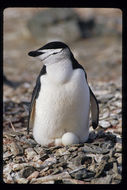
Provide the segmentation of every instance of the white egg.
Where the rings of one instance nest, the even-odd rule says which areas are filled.
[[[71,132],[69,132],[65,133],[62,137],[62,144],[66,146],[66,145],[77,144],[79,143],[79,139],[75,134]]]

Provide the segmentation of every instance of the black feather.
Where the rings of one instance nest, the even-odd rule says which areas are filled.
[[[40,87],[41,85],[40,81],[40,77],[45,74],[46,74],[46,66],[44,65],[40,72],[39,76],[37,77],[36,84],[33,90],[31,101],[30,105],[29,114],[28,121],[27,132],[29,135],[29,123],[32,109],[35,99],[37,99],[40,91]]]

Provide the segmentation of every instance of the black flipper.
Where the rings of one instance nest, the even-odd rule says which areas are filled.
[[[92,125],[94,129],[97,128],[99,120],[99,106],[96,98],[90,87],[89,86],[90,94],[90,98],[91,110],[92,124]],[[72,61],[73,59],[72,64],[73,69],[82,69],[84,72],[86,80],[87,82],[87,75],[84,68],[83,69],[82,64],[81,66],[73,56],[72,54],[71,57]]]
[[[33,91],[30,105],[29,112],[28,122],[27,129],[27,134],[29,134],[29,130],[32,126],[33,127],[34,120],[35,114],[36,100],[39,94],[40,90],[40,84],[41,86],[40,81],[40,77],[45,74],[46,74],[46,67],[44,64],[43,68],[42,68],[40,73],[36,81],[36,84]]]
[[[96,98],[90,87],[89,86],[90,92],[90,96],[91,110],[92,124],[92,125],[94,129],[97,128],[99,120],[99,106]]]

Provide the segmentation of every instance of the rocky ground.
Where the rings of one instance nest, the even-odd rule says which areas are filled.
[[[122,162],[122,153],[121,130],[121,93],[120,84],[111,82],[107,83],[101,82],[96,85],[92,86],[91,87],[96,95],[99,103],[100,111],[100,117],[98,129],[94,130],[90,126],[90,133],[89,138],[87,142],[83,144],[79,144],[63,147],[64,146],[48,147],[42,147],[35,142],[30,132],[30,136],[26,134],[27,119],[28,113],[26,107],[23,102],[17,103],[13,101],[6,101],[4,104],[4,109],[6,114],[4,116],[4,128],[5,132],[3,134],[3,176],[4,182],[9,183],[48,183],[57,184],[55,183],[65,184],[69,183],[74,184],[117,184],[121,182]],[[22,86],[22,90],[28,91],[27,85]]]
[[[89,20],[89,18],[95,19],[95,28],[91,32],[91,36],[84,38],[80,37],[77,41],[68,42],[76,58],[84,67],[87,73],[87,77],[91,88],[96,96],[99,103],[100,112],[99,117],[99,125],[95,131],[90,126],[90,133],[88,141],[87,143],[68,146],[42,147],[35,142],[32,136],[32,130],[28,136],[26,131],[28,116],[28,109],[24,102],[29,102],[36,78],[43,64],[39,62],[34,63],[34,60],[30,59],[27,55],[29,51],[40,47],[40,42],[31,36],[27,26],[28,21],[34,14],[42,9],[23,8],[21,9],[14,8],[16,9],[6,9],[4,13],[4,72],[8,78],[13,81],[22,82],[19,87],[14,89],[8,86],[4,85],[4,95],[3,99],[4,103],[3,110],[3,181],[6,183],[33,184],[47,183],[54,184],[117,184],[121,182],[122,178],[122,136],[121,89],[121,66],[122,58],[121,35],[121,14],[119,10],[115,9],[105,10],[107,9],[79,9],[75,9],[76,13],[80,15],[84,19]]]

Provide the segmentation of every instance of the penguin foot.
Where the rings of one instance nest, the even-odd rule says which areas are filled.
[[[62,145],[62,138],[56,138],[55,141],[55,145],[57,146]]]

